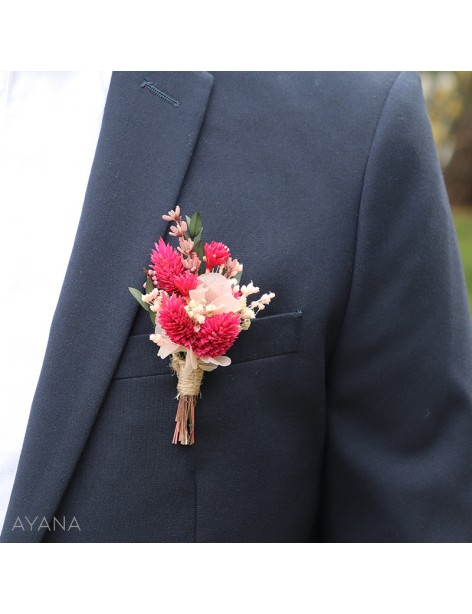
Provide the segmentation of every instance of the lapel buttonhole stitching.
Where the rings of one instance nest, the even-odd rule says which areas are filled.
[[[153,82],[145,78],[139,87],[145,88],[161,98],[166,102],[177,108],[180,106],[180,101],[169,94],[158,88],[156,86]]]

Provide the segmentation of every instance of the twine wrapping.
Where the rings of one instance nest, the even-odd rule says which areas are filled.
[[[189,374],[183,375],[183,371],[185,364],[185,360],[176,355],[172,355],[171,367],[177,375],[178,381],[177,386],[179,402],[175,420],[176,424],[172,443],[176,445],[179,441],[182,445],[192,445],[194,441],[195,410],[197,398],[200,392],[200,388],[203,376],[203,370],[198,367],[190,372]]]
[[[194,396],[198,396],[200,392],[200,388],[204,371],[198,367],[185,376],[182,374],[185,364],[185,360],[176,355],[173,355],[171,363],[172,369],[176,372],[178,379],[178,383],[177,388],[179,395]]]

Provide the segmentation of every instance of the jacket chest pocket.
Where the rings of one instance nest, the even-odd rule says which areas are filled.
[[[291,312],[259,317],[253,321],[248,331],[242,331],[232,348],[228,351],[228,355],[234,364],[257,360],[298,352],[302,311]],[[123,379],[162,375],[170,373],[169,360],[161,360],[157,355],[157,350],[155,345],[149,341],[149,336],[152,332],[151,323],[149,334],[139,334],[130,336],[125,345],[113,379]]]

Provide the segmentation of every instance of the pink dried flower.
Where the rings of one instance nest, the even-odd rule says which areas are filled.
[[[208,271],[215,267],[224,264],[230,256],[230,252],[228,247],[224,243],[214,241],[210,243],[205,243],[204,247],[206,259],[206,267]]]
[[[191,239],[185,239],[181,236],[179,243],[178,251],[185,255],[189,255],[193,250],[194,246],[194,241]]]
[[[177,205],[175,210],[170,210],[167,215],[163,215],[162,218],[166,221],[170,222],[174,221],[178,222],[180,217],[180,207]]]
[[[231,312],[238,312],[241,307],[241,302],[234,297],[233,292],[233,285],[229,279],[217,272],[207,272],[199,276],[199,283],[195,290],[190,291],[190,298],[198,302],[204,302],[208,305],[213,305],[216,313]]]
[[[168,292],[175,292],[177,289],[175,285],[175,277],[185,271],[180,254],[171,246],[166,244],[161,237],[159,244],[155,244],[155,248],[151,254],[151,268],[154,272],[158,287]],[[153,279],[154,282],[154,274]]]
[[[250,308],[254,310],[257,309],[256,313],[265,309],[265,306],[270,304],[271,300],[275,297],[275,293],[271,292],[262,295],[258,300],[251,302],[250,307]]]
[[[198,276],[187,271],[180,274],[175,277],[174,280],[175,285],[178,291],[182,296],[187,297],[189,296],[189,292],[197,287],[198,280]]]
[[[192,273],[197,273],[199,269],[201,262],[196,253],[192,252],[188,258],[183,258],[182,256],[182,261],[183,267]]]
[[[179,237],[184,237],[186,232],[187,232],[187,224],[185,221],[181,220],[174,226],[171,226],[169,233],[172,236]]]
[[[153,288],[153,290],[149,293],[144,294],[142,297],[142,301],[146,303],[150,303],[155,300],[158,296],[159,292],[157,288]]]
[[[241,290],[243,296],[247,297],[252,294],[258,293],[259,292],[259,288],[254,286],[252,280],[249,284],[241,286],[240,290]]]
[[[243,270],[243,265],[236,259],[232,259],[230,256],[225,263],[225,275],[230,278],[234,277],[240,272]]]
[[[270,303],[273,298],[275,298],[275,293],[271,292],[267,293],[266,293],[261,296],[260,301],[262,304],[267,305]]]
[[[181,297],[175,295],[162,303],[158,319],[159,323],[169,338],[172,342],[189,348],[195,337],[194,324],[185,310],[186,301]]]
[[[221,313],[206,319],[202,325],[192,345],[193,351],[198,355],[204,357],[213,357],[223,356],[233,344],[237,337],[240,331],[239,325],[240,321],[239,315],[234,313]]]

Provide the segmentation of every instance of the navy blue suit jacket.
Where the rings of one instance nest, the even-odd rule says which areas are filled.
[[[151,73],[113,73],[100,136],[76,240],[52,326],[3,533],[2,541],[342,541],[469,541],[472,537],[472,331],[464,280],[452,219],[418,76],[413,73]],[[186,213],[202,212],[205,237],[225,242],[244,264],[244,280],[276,293],[276,299],[229,352],[234,364],[211,373],[205,380],[197,410],[196,445],[189,447],[171,445],[176,407],[176,382],[148,339],[151,322],[128,292],[128,286],[140,287],[152,244],[167,231],[161,215],[178,203]],[[74,517],[81,530],[52,528],[54,517],[68,525]],[[145,78],[169,98],[142,86]],[[30,531],[25,519],[39,519]]]

